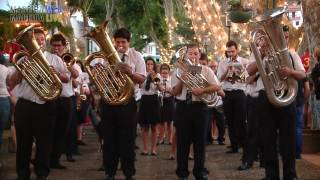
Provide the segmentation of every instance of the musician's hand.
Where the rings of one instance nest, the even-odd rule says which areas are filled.
[[[284,65],[282,65],[279,70],[280,76],[285,77],[291,76],[292,72],[292,69]]]
[[[196,95],[194,96],[199,96],[203,94],[204,93],[204,89],[202,88],[196,87],[198,88],[193,88],[192,90],[192,94]]]
[[[53,66],[49,66],[49,69],[51,73],[56,74],[59,76],[61,74],[57,72]]]
[[[132,70],[131,66],[125,63],[119,63],[117,68],[123,73],[124,73],[130,76],[133,74],[133,70]]]

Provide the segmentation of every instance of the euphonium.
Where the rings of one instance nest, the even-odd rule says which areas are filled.
[[[52,73],[49,67],[50,66],[47,61],[44,55],[34,37],[33,32],[33,26],[29,26],[20,32],[17,37],[16,40],[19,45],[23,46],[25,50],[15,53],[13,57],[13,63],[17,70],[21,73],[24,78],[30,85],[37,95],[42,99],[46,101],[52,100],[58,97],[62,90],[62,85],[60,80],[56,74]]]
[[[130,78],[125,74],[121,73],[117,68],[117,64],[121,62],[118,54],[113,45],[106,31],[107,20],[104,23],[97,27],[87,34],[85,36],[93,39],[100,47],[102,51],[93,53],[86,57],[84,64],[85,69],[96,86],[100,94],[107,104],[113,105],[117,105],[126,104],[132,96],[134,91],[134,84]],[[104,60],[102,62],[96,63],[93,61],[98,59]]]
[[[179,54],[179,58],[177,61],[175,65],[177,70],[176,73],[176,77],[184,83],[188,90],[199,87],[202,88],[208,87],[210,85],[203,75],[201,73],[201,66],[193,65],[191,61],[190,60],[185,58],[186,50],[187,52],[187,47],[182,47],[184,48],[179,49],[177,53]],[[216,106],[219,100],[219,97],[215,91],[214,93],[210,94],[204,94],[199,97],[198,98],[208,106],[211,107]]]
[[[74,57],[71,53],[65,53],[61,55],[61,59],[63,60],[67,67],[69,67],[73,66],[76,61]]]
[[[276,9],[271,12],[268,12],[262,16],[257,18],[258,23],[262,25],[264,29],[253,32],[252,38],[250,44],[253,54],[256,60],[257,66],[265,88],[269,101],[274,105],[279,107],[286,106],[290,104],[294,101],[297,94],[297,84],[296,80],[291,77],[281,77],[279,70],[282,65],[284,65],[292,69],[293,68],[292,61],[290,58],[288,49],[287,44],[284,38],[281,22],[282,16],[286,11],[286,8],[282,8],[280,9]],[[258,44],[262,39],[267,43],[268,49],[265,57],[262,56],[259,50]]]

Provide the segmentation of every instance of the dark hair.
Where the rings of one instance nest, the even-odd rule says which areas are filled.
[[[149,91],[151,82],[152,82],[152,78],[150,74],[149,74],[146,81],[145,89],[148,91]],[[155,60],[151,57],[147,57],[145,61],[146,64],[148,60],[149,61],[152,61],[153,63],[153,68],[154,72],[157,72],[157,66]]]
[[[45,35],[45,32],[40,28],[36,28],[33,30],[34,34],[41,34]]]
[[[187,46],[187,50],[191,48],[198,48],[199,49],[199,53],[200,51],[201,53],[200,48],[198,44],[188,44]]]
[[[52,42],[62,41],[61,42],[64,47],[65,46],[66,46],[67,43],[65,42],[67,42],[65,37],[61,34],[60,33],[58,34],[54,34],[50,40],[50,44],[52,44]]]
[[[160,71],[165,70],[169,70],[170,72],[170,66],[168,64],[164,63],[162,65],[161,63],[160,70]]]
[[[200,61],[201,60],[203,60],[208,62],[208,58],[206,53],[201,53]]]
[[[0,54],[0,64],[4,65],[6,62],[6,60],[3,54]]]
[[[119,38],[123,38],[127,39],[128,42],[130,42],[131,38],[131,33],[125,28],[121,28],[117,30],[116,30],[113,36],[114,39]]]
[[[283,30],[284,32],[288,32],[289,30],[290,29],[288,25],[283,25]]]
[[[226,43],[226,47],[230,47],[235,46],[236,49],[238,49],[237,43],[235,41],[231,40],[230,40]]]

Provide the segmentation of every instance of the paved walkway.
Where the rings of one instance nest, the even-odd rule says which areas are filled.
[[[75,157],[77,161],[75,163],[65,162],[65,156],[62,157],[62,163],[69,168],[66,170],[52,170],[48,180],[102,180],[104,176],[103,172],[97,170],[101,164],[101,154],[99,151],[99,147],[95,133],[92,130],[92,128],[87,128],[84,140],[87,144],[86,146],[81,146],[80,149],[82,155]],[[218,145],[209,145],[207,148],[206,166],[210,172],[210,180],[258,180],[264,177],[263,169],[258,167],[258,163],[251,169],[247,171],[237,171],[236,169],[240,164],[241,153],[229,155],[225,153],[227,147]],[[170,147],[169,145],[161,145],[158,152],[159,156],[141,156],[141,147],[137,152],[137,157],[136,166],[137,172],[136,176],[137,180],[172,180],[176,179],[175,172],[176,162],[172,160],[168,160]],[[297,160],[297,171],[300,179],[305,180],[315,180],[320,179],[320,167],[310,163],[305,160]],[[15,158],[14,154],[1,154],[0,156],[5,166],[1,169],[0,180],[13,180],[16,178],[15,169]],[[118,171],[117,175],[117,179],[124,179],[121,171]],[[141,137],[138,137],[138,145],[142,147]],[[190,161],[190,170],[193,166],[193,162]],[[32,180],[36,178],[32,175]],[[193,180],[192,175],[189,180]]]

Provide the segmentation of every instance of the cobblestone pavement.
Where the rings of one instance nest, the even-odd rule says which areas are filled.
[[[67,162],[65,160],[65,156],[62,157],[62,164],[67,165],[67,170],[52,170],[48,179],[51,180],[102,180],[104,176],[103,171],[97,171],[101,164],[101,154],[99,151],[99,147],[97,137],[91,128],[87,128],[84,140],[87,145],[79,147],[82,155],[75,157],[77,161],[73,163]],[[225,146],[215,145],[209,145],[207,148],[206,166],[210,172],[210,180],[257,180],[263,178],[264,174],[263,169],[260,169],[257,162],[252,169],[245,171],[237,171],[236,169],[240,164],[240,160],[241,154],[226,154],[225,151],[227,150]],[[138,136],[137,143],[141,149],[136,151],[137,156],[136,167],[137,171],[136,178],[138,180],[172,180],[176,179],[175,172],[176,162],[168,159],[170,147],[169,145],[159,145],[158,156],[140,156],[142,145],[141,138]],[[297,160],[297,171],[300,179],[305,180],[315,180],[320,179],[320,167],[314,165],[304,160]],[[14,154],[2,154],[1,157],[4,166],[1,170],[0,180],[13,180],[16,178],[15,167],[15,158]],[[120,169],[117,174],[117,179],[124,179],[124,178]],[[188,161],[191,163],[189,165],[190,171],[193,166],[193,161]],[[36,178],[33,173],[32,180]],[[193,180],[192,175],[189,180]]]

